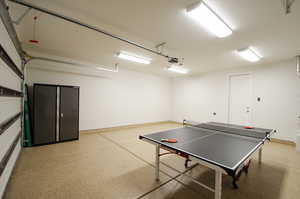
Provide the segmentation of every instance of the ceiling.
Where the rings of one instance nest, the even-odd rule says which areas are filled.
[[[195,21],[186,15],[185,8],[197,0],[88,0],[51,0],[46,1],[36,0],[27,0],[37,5],[77,19],[146,46],[152,49],[161,42],[166,42],[164,53],[174,57],[184,58],[184,65],[190,69],[190,75],[242,66],[276,62],[287,59],[300,54],[300,1],[294,1],[291,14],[285,15],[280,0],[221,0],[206,0],[207,4],[219,14],[233,30],[233,34],[225,38],[218,38],[208,32]],[[25,50],[31,52],[41,52],[47,54],[69,58],[86,62],[110,66],[119,63],[122,68],[168,76],[178,75],[165,70],[168,63],[164,58],[109,37],[37,11],[31,11],[16,28],[19,37]],[[153,62],[149,65],[137,64],[119,59],[113,55],[122,50],[152,58]],[[251,45],[263,58],[259,63],[250,63],[240,58],[234,51]],[[8,2],[10,15],[16,20],[27,8]],[[33,16],[38,16],[36,27],[36,38],[40,44],[33,45],[27,41],[33,38]]]

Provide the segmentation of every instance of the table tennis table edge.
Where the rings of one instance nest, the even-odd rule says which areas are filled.
[[[151,138],[143,136],[140,135],[139,138],[140,139],[147,142],[152,144],[157,145],[157,144],[175,151],[179,151],[187,154],[197,159],[198,160],[202,160],[204,164],[205,163],[209,163],[211,165],[222,168],[228,175],[234,177],[236,171],[240,166],[242,163],[246,161],[249,157],[263,146],[264,142],[264,141],[259,142],[246,156],[233,167],[229,167],[208,159],[201,157],[189,152],[183,150],[175,147],[173,147],[162,142],[160,142]],[[210,168],[215,169],[211,166],[205,165],[208,166]]]
[[[200,157],[196,155],[185,151],[178,148],[167,145],[164,143],[148,137],[145,135],[140,135],[139,138],[141,140],[145,139],[151,143],[154,144],[158,144],[176,151],[184,152],[185,153],[192,156],[193,157],[209,163],[215,166],[218,166],[225,170],[229,176],[230,174],[233,178],[236,171],[241,165],[244,162],[254,153],[262,148],[264,144],[267,140],[270,140],[271,135],[272,135],[277,132],[274,128],[272,131],[268,133],[268,135],[253,148],[247,155],[234,166],[233,167],[229,167],[208,159]],[[261,162],[261,152],[259,155],[259,162]]]

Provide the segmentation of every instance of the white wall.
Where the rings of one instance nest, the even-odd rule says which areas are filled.
[[[172,79],[136,72],[121,69],[119,73],[100,72],[88,69],[83,70],[77,67],[32,61],[28,69],[27,82],[32,83],[42,83],[76,85],[81,87],[80,100],[80,130],[103,128],[131,124],[170,120],[181,122],[183,118],[198,121],[214,121],[227,122],[228,112],[228,74],[250,72],[253,78],[252,117],[252,125],[262,127],[278,129],[277,138],[294,141],[299,122],[297,118],[300,114],[300,78],[297,77],[295,71],[295,61],[291,59],[280,63],[250,67],[244,67],[218,72],[213,72],[193,77],[181,77]],[[256,101],[257,96],[262,98],[261,102]],[[74,74],[65,73],[70,70]],[[212,115],[214,111],[218,114],[216,116]]]
[[[279,63],[245,68],[241,68],[218,72],[210,73],[198,76],[177,78],[173,79],[173,111],[172,115],[174,121],[180,121],[184,118],[195,121],[212,121],[227,122],[228,116],[228,74],[247,72],[251,72],[253,80],[253,94],[252,101],[253,105],[252,112],[252,125],[262,127],[278,129],[277,138],[295,141],[296,133],[298,126],[298,116],[300,116],[300,78],[296,77],[296,72],[295,60],[290,60]],[[256,97],[262,97],[261,103],[256,101]],[[213,116],[213,111],[218,114]]]
[[[87,69],[83,71],[77,67],[42,62],[32,61],[27,70],[27,81],[29,84],[36,83],[43,83],[69,85],[73,85],[80,86],[80,130],[94,129],[142,123],[170,120],[171,107],[170,103],[171,99],[171,80],[168,78],[130,71],[120,69],[119,73],[103,72]],[[67,67],[75,74],[65,73]],[[78,74],[80,71],[82,74]],[[51,70],[56,70],[56,72]]]

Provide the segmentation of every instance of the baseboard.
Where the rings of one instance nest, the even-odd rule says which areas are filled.
[[[154,122],[144,123],[128,125],[124,125],[112,127],[104,128],[95,129],[85,130],[80,131],[81,134],[90,134],[102,132],[112,131],[117,130],[121,130],[133,128],[149,126],[163,124],[168,124],[172,123],[174,124],[178,124],[182,125],[182,123],[180,123],[173,121],[157,121],[159,122]]]
[[[172,121],[168,121],[168,123],[178,124],[179,125],[183,125],[183,122]]]
[[[296,143],[291,141],[284,140],[275,138],[271,138],[271,142],[283,144],[287,145],[296,146]]]

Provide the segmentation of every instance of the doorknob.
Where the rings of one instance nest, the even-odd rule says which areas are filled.
[[[61,117],[62,119],[64,115],[62,114],[64,113],[61,113]]]

